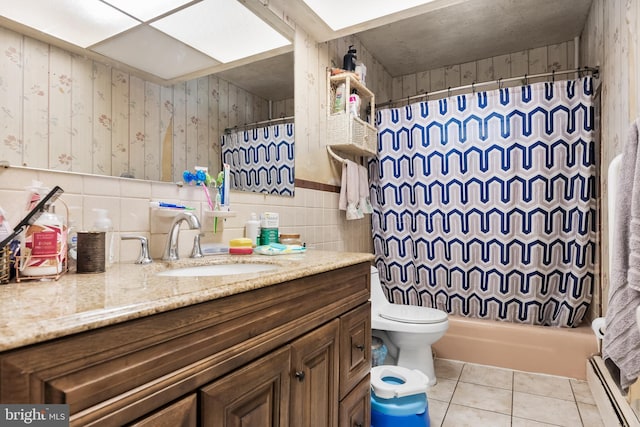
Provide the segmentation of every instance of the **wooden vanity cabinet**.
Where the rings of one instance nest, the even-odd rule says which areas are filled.
[[[290,426],[347,427],[368,426],[370,343],[369,262],[292,280],[250,291],[10,351],[0,354],[0,403],[66,403],[70,405],[71,426],[135,425],[140,426]]]

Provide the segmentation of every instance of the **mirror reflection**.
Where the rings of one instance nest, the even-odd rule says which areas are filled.
[[[221,170],[220,140],[225,129],[293,114],[293,53],[289,52],[227,70],[223,72],[169,85],[143,79],[137,75],[62,49],[0,26],[0,50],[6,54],[0,57],[0,89],[5,96],[0,97],[0,107],[3,114],[2,143],[2,159],[12,164],[46,169],[164,181],[181,181],[183,170],[191,170],[195,166],[208,166],[210,171]]]
[[[221,138],[222,162],[230,165],[231,188],[233,189],[285,196],[294,196],[294,123],[273,124],[282,121],[291,121],[293,117],[280,120],[268,120],[264,122],[259,122],[251,129],[227,128]]]

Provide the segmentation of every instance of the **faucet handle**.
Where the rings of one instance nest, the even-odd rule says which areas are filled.
[[[204,233],[199,233],[195,235],[193,245],[192,251],[190,257],[193,258],[200,258],[204,257],[204,256],[201,249],[200,239],[203,234]]]
[[[149,254],[149,249],[148,240],[145,236],[140,236],[134,235],[136,236],[121,236],[121,240],[139,240],[141,244],[141,248],[140,253],[138,259],[134,262],[137,264],[148,264],[153,262]]]

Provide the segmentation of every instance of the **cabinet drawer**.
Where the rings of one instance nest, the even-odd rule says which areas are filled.
[[[370,427],[370,408],[371,404],[370,397],[370,379],[368,375],[340,402],[339,409],[339,426],[344,427]]]
[[[340,399],[343,399],[350,391],[355,386],[366,376],[369,374],[371,366],[371,324],[370,303],[368,302],[340,317]]]
[[[148,416],[141,420],[129,425],[132,427],[197,427],[197,395],[194,393],[160,410],[153,414]]]

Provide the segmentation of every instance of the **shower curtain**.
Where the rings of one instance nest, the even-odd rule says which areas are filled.
[[[240,190],[290,196],[294,195],[294,125],[290,123],[266,126],[249,130],[226,133],[221,137],[222,162],[230,165],[230,172],[231,188]]]
[[[391,302],[432,307],[457,315],[539,325],[576,327],[582,320],[592,299],[596,250],[595,158],[591,77],[573,81],[540,83],[457,96],[377,111],[378,155],[371,163],[371,195],[374,211],[372,222],[376,265]]]

